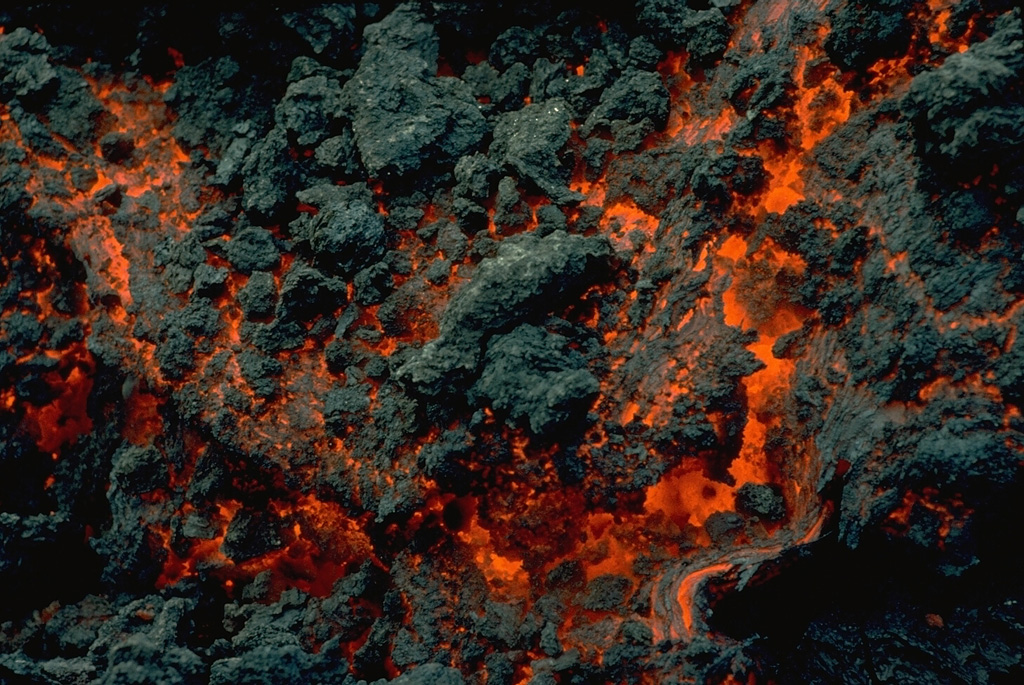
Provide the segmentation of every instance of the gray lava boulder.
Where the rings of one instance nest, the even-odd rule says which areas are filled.
[[[494,139],[489,151],[491,158],[503,164],[521,177],[530,181],[557,204],[565,204],[582,200],[582,196],[568,188],[572,172],[571,157],[562,157],[571,134],[569,105],[563,100],[556,98],[540,104],[529,105],[518,111],[506,114],[499,119],[494,131]]]
[[[507,239],[500,244],[496,256],[483,260],[472,280],[456,293],[441,319],[439,337],[429,343],[397,370],[396,377],[419,394],[436,397],[453,390],[452,386],[477,374],[487,337],[563,306],[606,274],[612,253],[610,246],[604,238],[592,238],[556,231],[542,238],[533,234],[525,234]]]
[[[1024,71],[1024,35],[1020,10],[999,17],[991,37],[970,47],[967,51],[950,56],[940,68],[917,75],[901,104],[902,111],[913,121],[920,150],[926,157],[961,176],[969,177],[980,170],[987,171],[993,163],[1003,166],[1005,161],[1020,160],[1020,147],[1024,140],[1024,111],[1022,107],[1021,76]]]
[[[352,201],[331,202],[312,221],[311,245],[320,263],[334,265],[346,274],[351,274],[378,261],[385,254],[386,236],[383,218],[368,202]]]
[[[569,339],[532,325],[522,324],[508,334],[492,338],[488,344],[482,372],[472,391],[477,400],[490,405],[499,416],[505,415],[510,423],[528,428],[535,435],[551,434],[560,426],[578,419],[585,414],[600,388],[598,381],[587,369],[582,354],[568,348]]]
[[[437,77],[438,38],[434,29],[414,6],[407,4],[398,7],[382,21],[367,27],[364,34],[367,49],[354,76],[343,88],[344,97],[352,114],[352,125],[357,147],[367,170],[372,177],[407,177],[426,168],[453,165],[458,158],[472,151],[483,140],[489,128],[469,87],[459,79]]]
[[[45,97],[48,93],[56,88],[58,81],[57,71],[50,63],[48,55],[50,47],[44,36],[21,27],[5,35],[0,35],[0,71],[3,75],[0,85],[0,101],[6,102],[14,98],[31,101]]]

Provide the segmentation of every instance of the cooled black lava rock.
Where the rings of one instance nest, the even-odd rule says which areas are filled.
[[[677,49],[684,45],[695,65],[706,65],[712,63],[720,57],[727,46],[730,33],[729,25],[720,9],[692,9],[685,3],[668,0],[643,0],[638,3],[637,19],[647,36],[663,49]]]
[[[770,485],[754,483],[746,483],[736,491],[736,507],[738,511],[750,516],[755,516],[768,521],[778,521],[785,517],[785,503],[778,489]]]
[[[345,112],[340,81],[340,74],[330,72],[321,68],[322,73],[318,73],[289,84],[282,99],[276,109],[276,119],[288,132],[290,140],[301,147],[310,147],[318,145],[344,124]]]
[[[236,60],[229,56],[205,59],[198,64],[185,66],[176,72],[174,82],[164,95],[165,100],[175,113],[174,134],[177,141],[190,148],[202,145],[218,156],[223,155],[234,144],[236,152],[244,153],[248,146],[248,135],[260,137],[273,125],[272,110],[255,76],[245,72]],[[221,182],[227,182],[232,174],[225,169]]]
[[[77,542],[82,531],[65,513],[21,515],[6,511],[0,513],[0,549],[4,550],[0,558],[0,579],[11,594],[7,603],[0,611],[5,616],[25,610],[30,603],[40,601],[41,581],[68,582],[65,576],[68,568],[61,566],[63,558],[80,559]]]
[[[517,62],[532,63],[532,58],[540,56],[540,38],[535,31],[519,26],[513,26],[500,33],[491,45],[487,61],[499,70],[505,70]]]
[[[704,528],[715,545],[726,545],[733,544],[737,536],[744,530],[744,518],[737,513],[732,511],[721,511],[712,513],[704,523]]]
[[[353,282],[355,291],[353,298],[357,303],[366,306],[371,306],[382,303],[392,291],[394,286],[394,282],[390,271],[385,264],[378,262],[356,273]]]
[[[134,635],[110,649],[107,659],[107,668],[103,677],[99,682],[105,685],[119,685],[126,683],[144,681],[157,677],[166,682],[181,683],[182,685],[199,684],[206,679],[206,666],[201,658],[193,652],[173,644],[168,645],[160,644],[141,635]]]
[[[509,229],[523,225],[531,216],[530,207],[524,202],[513,178],[506,176],[499,183],[495,198],[493,220],[496,230],[501,234],[507,233]]]
[[[250,350],[244,350],[235,357],[243,377],[249,385],[255,395],[259,397],[268,397],[276,391],[278,384],[273,378],[283,373],[283,366],[278,360]]]
[[[522,324],[506,335],[495,336],[488,341],[481,374],[471,391],[471,396],[493,408],[497,416],[505,416],[511,423],[529,428],[535,435],[546,435],[582,417],[597,394],[600,384],[587,368],[582,355],[568,348],[568,339],[532,325]]]
[[[456,195],[478,201],[484,200],[492,195],[501,176],[501,168],[487,156],[482,154],[474,154],[461,157],[455,167],[454,172],[456,183],[454,190]]]
[[[367,198],[333,202],[325,206],[311,221],[311,234],[310,243],[317,256],[318,263],[329,269],[337,268],[343,274],[350,275],[378,261],[384,254],[386,242],[384,220]]]
[[[283,16],[284,24],[293,30],[306,42],[317,57],[328,62],[339,62],[349,55],[356,36],[356,24],[357,12],[354,7],[338,3],[317,6],[301,11],[288,13]]]
[[[582,128],[583,135],[587,135],[597,126],[610,126],[612,121],[620,120],[636,123],[648,118],[658,130],[666,125],[669,107],[669,94],[662,82],[660,75],[656,73],[630,69],[623,73],[616,82],[602,92],[600,102],[588,117]]]
[[[411,669],[391,682],[397,685],[462,685],[466,682],[460,671],[435,663],[429,663]]]
[[[112,132],[100,139],[100,148],[102,156],[108,161],[115,163],[120,163],[129,159],[134,151],[135,147],[134,141],[130,135],[119,132]]]
[[[352,179],[365,178],[365,173],[356,146],[353,133],[346,127],[339,134],[326,138],[316,147],[314,158],[326,175],[343,179]]]
[[[228,270],[223,267],[216,267],[209,264],[203,263],[196,268],[193,275],[193,290],[197,295],[209,298],[215,297],[223,292],[228,276]]]
[[[830,12],[831,30],[823,45],[832,62],[844,70],[862,70],[882,58],[894,57],[904,53],[908,46],[911,33],[910,24],[905,15],[908,9],[907,4],[901,0],[886,0],[871,2],[851,0],[839,4],[837,9]]]
[[[238,290],[237,298],[244,314],[247,319],[259,319],[271,316],[275,309],[277,302],[277,291],[273,274],[266,272],[256,272],[251,275],[244,286]]]
[[[588,583],[585,591],[581,597],[581,606],[585,609],[593,611],[625,611],[626,601],[632,592],[633,584],[628,578],[611,574],[605,574],[596,577]]]
[[[280,522],[275,520],[272,516],[264,512],[242,510],[233,517],[225,535],[222,547],[223,552],[229,557],[238,560],[247,560],[264,554],[281,546],[282,541],[279,529]]]
[[[1024,32],[1020,10],[999,17],[992,36],[961,53],[953,54],[937,69],[916,76],[901,104],[904,113],[913,120],[920,150],[927,158],[958,178],[968,178],[980,172],[989,172],[993,164],[1008,167],[1021,163],[1020,147],[1024,139],[1024,94],[1021,75],[1024,70]]]
[[[0,37],[0,70],[4,75],[0,85],[0,101],[7,102],[14,98],[29,103],[41,103],[50,92],[55,91],[58,84],[57,70],[51,65],[48,54],[51,47],[43,35],[22,27]]]
[[[249,227],[241,230],[229,240],[224,249],[225,256],[236,269],[245,274],[249,274],[256,271],[268,271],[277,266],[280,256],[278,248],[271,233],[265,229],[257,227]]]
[[[281,125],[274,127],[268,135],[256,144],[248,156],[242,169],[243,207],[254,223],[262,225],[269,225],[282,219],[294,201],[294,194],[300,184],[300,171],[289,155],[288,133]]]
[[[437,78],[438,39],[433,27],[413,5],[405,4],[398,7],[381,22],[367,27],[364,35],[366,51],[354,76],[344,85],[344,95],[351,113],[356,144],[368,172],[375,178],[393,177],[406,178],[422,169],[427,171],[454,164],[457,159],[475,148],[488,132],[488,126],[471,91],[460,79]]]
[[[4,317],[0,324],[0,341],[20,351],[28,351],[38,344],[44,333],[44,327],[35,316],[22,312],[14,312]]]
[[[554,99],[541,104],[532,104],[519,111],[503,115],[496,125],[489,155],[532,183],[556,203],[565,204],[581,200],[583,196],[568,189],[572,171],[570,158],[563,156],[564,150],[570,136],[570,111],[566,102],[559,99]]]
[[[495,257],[483,260],[473,279],[453,297],[440,322],[440,335],[397,370],[396,377],[424,395],[436,397],[457,387],[462,380],[477,374],[486,335],[502,331],[563,306],[590,284],[601,278],[608,267],[612,249],[605,240],[556,232],[542,238],[528,233],[501,241]]]
[[[295,262],[284,277],[281,288],[280,299],[276,311],[277,317],[289,321],[306,321],[320,314],[332,312],[345,303],[346,289],[344,283],[300,262]]]
[[[347,428],[357,425],[361,422],[363,414],[371,402],[364,387],[356,386],[347,386],[329,391],[324,402],[324,420],[330,430],[339,435],[344,435]]]
[[[126,446],[115,453],[112,459],[113,467],[111,471],[111,489],[115,492],[120,491],[129,496],[136,496],[151,492],[166,483],[167,477],[166,465],[158,450],[131,446]]]

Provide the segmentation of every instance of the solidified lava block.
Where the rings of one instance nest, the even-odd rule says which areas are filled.
[[[567,349],[568,339],[524,323],[507,334],[490,338],[483,360],[483,370],[470,392],[480,402],[491,407],[500,415],[506,415],[512,423],[524,425],[537,435],[547,434],[558,426],[579,418],[586,411],[599,390],[599,381],[587,370],[583,356]]]
[[[903,110],[915,122],[915,132],[924,156],[942,165],[943,170],[959,177],[967,176],[992,164],[1011,168],[1022,163],[1019,151],[1024,129],[1024,95],[1020,88],[1020,73],[1024,66],[1024,53],[1020,50],[1024,36],[1020,11],[1015,11],[999,18],[990,37],[961,53],[950,56],[942,66],[917,76],[901,105]]]
[[[839,9],[831,13],[832,29],[824,45],[826,52],[835,64],[844,69],[864,69],[880,58],[898,56],[907,49],[910,35],[910,24],[906,17],[907,4],[901,0],[884,0],[870,3],[853,1],[835,4]]]
[[[353,77],[345,85],[343,95],[352,113],[352,123],[356,144],[366,169],[372,177],[408,177],[422,169],[429,174],[434,167],[452,165],[460,157],[475,148],[489,131],[471,92],[459,79],[437,79],[438,39],[433,27],[412,5],[403,5],[383,21],[366,29],[366,50]]]
[[[566,102],[555,98],[543,104],[529,105],[518,112],[506,114],[500,118],[494,130],[494,137],[489,153],[492,158],[500,161],[534,184],[557,203],[562,204],[583,199],[568,189],[572,167],[559,157],[570,137],[570,111]]]
[[[486,337],[515,323],[534,318],[568,301],[600,277],[607,267],[610,251],[608,244],[603,240],[556,232],[542,238],[527,234],[502,242],[495,257],[483,261],[473,280],[454,297],[441,320],[439,337],[427,345],[414,357],[397,370],[396,377],[426,397],[437,397],[449,391],[453,383],[462,383],[478,370]]]

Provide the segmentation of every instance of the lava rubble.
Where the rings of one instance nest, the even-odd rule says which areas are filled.
[[[640,0],[602,14],[567,3],[300,3],[288,11],[152,5],[113,9],[46,4],[0,9],[0,682],[24,683],[684,683],[1000,683],[1024,678],[1024,600],[1015,530],[1022,489],[1024,349],[1024,25],[1010,0]]]

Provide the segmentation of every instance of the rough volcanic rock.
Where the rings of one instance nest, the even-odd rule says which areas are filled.
[[[288,154],[289,147],[286,129],[279,125],[273,128],[270,133],[253,147],[242,168],[243,206],[253,222],[259,225],[269,225],[282,219],[291,208],[295,192],[300,186],[300,171]]]
[[[607,266],[612,251],[606,241],[557,232],[541,238],[527,233],[501,242],[496,257],[482,261],[472,281],[454,297],[441,318],[440,335],[397,370],[396,377],[423,395],[437,397],[477,372],[487,337],[565,305],[586,287],[600,278]]]
[[[881,58],[896,57],[907,50],[911,31],[909,22],[906,17],[907,4],[899,0],[884,0],[880,2],[865,2],[851,0],[839,4],[830,12],[831,30],[824,44],[826,52],[831,60],[844,70],[862,70]]]
[[[664,49],[674,49],[680,46],[685,46],[695,64],[704,65],[712,63],[719,58],[727,46],[729,37],[729,26],[722,12],[716,8],[699,10],[688,7],[686,3],[673,2],[669,0],[642,0],[638,5],[637,21],[655,44]]]
[[[22,27],[0,37],[0,70],[5,74],[0,84],[0,100],[7,102],[15,97],[29,104],[33,102],[41,103],[49,91],[55,91],[58,84],[58,76],[55,68],[51,65],[48,55],[50,47],[44,36]]]
[[[315,147],[333,134],[341,131],[346,123],[340,79],[340,74],[330,72],[321,68],[318,73],[290,83],[276,109],[276,121],[285,128],[289,135],[289,139],[300,147]]]
[[[386,237],[383,219],[371,203],[368,192],[364,197],[336,201],[324,206],[311,221],[311,235],[310,242],[320,264],[327,268],[337,268],[342,274],[350,275],[378,261],[384,254]]]
[[[559,205],[578,201],[583,197],[568,189],[572,168],[568,159],[563,159],[564,148],[570,137],[570,111],[566,102],[559,99],[553,99],[541,104],[533,104],[525,107],[521,110],[503,115],[496,125],[489,155],[515,172],[522,178],[531,181],[542,192]]]
[[[523,324],[506,334],[493,337],[488,341],[480,377],[471,390],[472,396],[493,408],[498,416],[507,416],[510,422],[527,427],[536,435],[546,435],[562,425],[578,419],[585,413],[600,387],[597,379],[587,370],[582,355],[567,348],[568,338],[550,333],[539,327]]]
[[[356,144],[368,172],[375,178],[393,177],[406,178],[423,168],[429,170],[454,164],[456,160],[477,147],[488,131],[488,126],[469,88],[458,79],[437,77],[438,40],[433,27],[414,6],[407,4],[398,7],[381,22],[367,27],[365,33],[366,50],[353,77],[344,87],[344,96],[351,111]]]
[[[663,128],[667,120],[669,105],[669,93],[663,84],[659,74],[636,70],[628,70],[613,84],[602,92],[600,102],[588,117],[582,128],[582,132],[586,135],[598,125],[610,126],[611,122],[620,120],[636,123],[648,118],[658,130]]]
[[[1014,11],[999,18],[992,36],[961,53],[952,55],[937,69],[925,72],[916,77],[901,104],[904,113],[914,121],[917,139],[923,154],[957,176],[968,177],[980,171],[988,171],[993,163],[1003,166],[1021,163],[1019,149],[1024,136],[1024,92],[1021,85],[1021,74],[1024,69],[1024,33],[1020,11]]]
[[[283,15],[284,24],[295,31],[310,47],[314,55],[329,62],[341,61],[349,52],[356,37],[356,26],[357,12],[354,7],[338,3],[331,3],[310,8],[305,11],[292,12]]]
[[[273,125],[272,114],[253,76],[246,73],[235,59],[229,56],[210,58],[197,64],[185,66],[176,72],[174,82],[164,95],[164,99],[173,109],[176,115],[174,126],[175,139],[187,147],[205,146],[215,154],[224,155],[234,144],[234,151],[243,155],[250,146],[250,136],[260,137]],[[221,182],[227,183],[232,174],[225,168]],[[240,167],[240,160],[236,160],[233,166]]]

